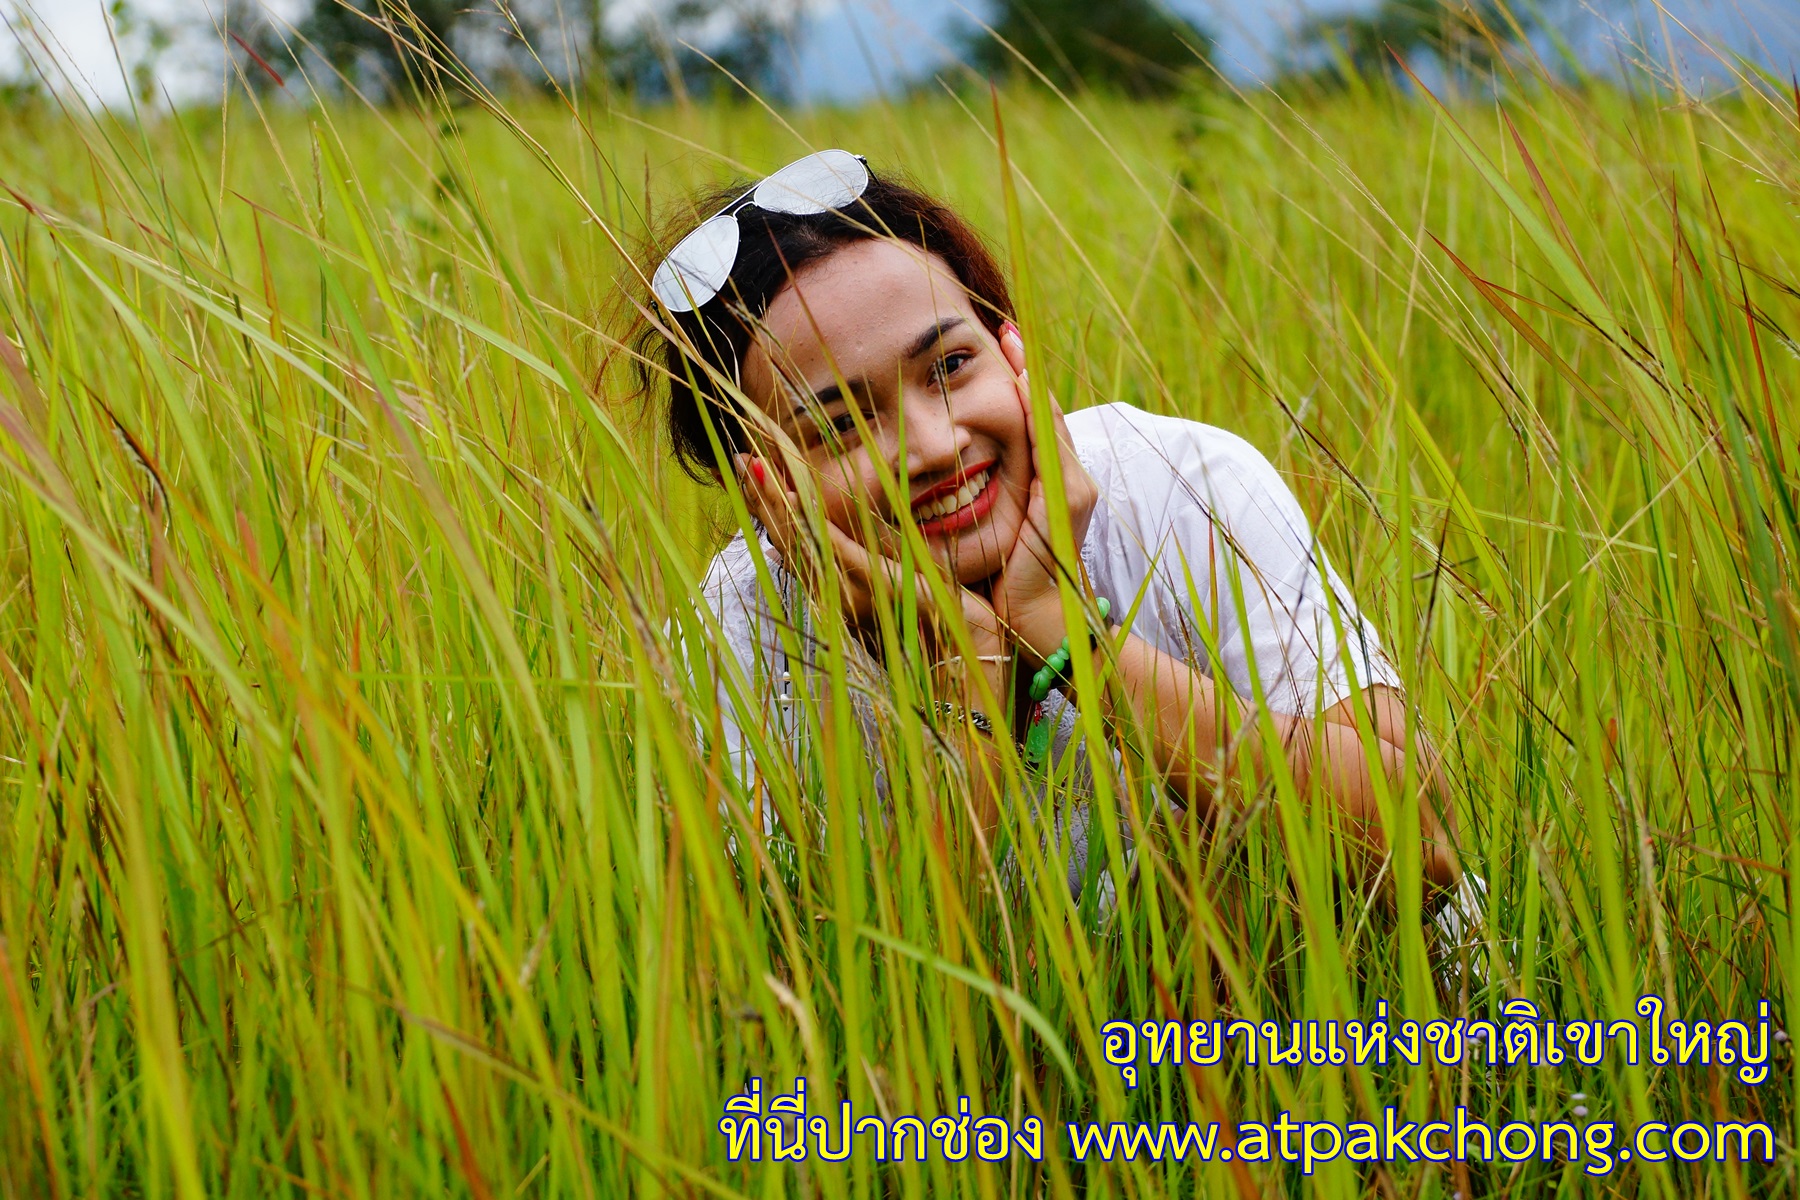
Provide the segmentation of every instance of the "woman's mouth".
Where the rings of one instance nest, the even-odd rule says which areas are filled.
[[[977,523],[992,507],[998,495],[996,462],[991,462],[975,471],[969,472],[926,495],[913,507],[913,516],[921,534],[929,538],[961,531]]]

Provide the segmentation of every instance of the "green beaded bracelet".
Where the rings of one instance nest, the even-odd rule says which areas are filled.
[[[1047,657],[1043,666],[1032,677],[1029,695],[1033,702],[1041,703],[1056,684],[1066,679],[1072,658],[1069,641],[1065,636],[1060,646]],[[1095,602],[1103,623],[1109,618],[1111,609],[1110,600],[1100,596]]]
[[[1025,737],[1023,758],[1027,767],[1034,770],[1042,766],[1048,757],[1052,739],[1050,721],[1043,707],[1049,692],[1054,685],[1065,678],[1072,659],[1068,640],[1066,636],[1060,647],[1048,656],[1043,667],[1033,675],[1028,694],[1035,707]],[[1103,623],[1110,616],[1111,606],[1109,599],[1098,597],[1096,604]]]

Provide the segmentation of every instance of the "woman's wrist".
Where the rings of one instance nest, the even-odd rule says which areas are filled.
[[[924,649],[931,653],[933,662],[952,662],[966,657],[971,650],[975,658],[986,658],[1011,652],[1010,641],[998,616],[984,600],[966,594],[961,612],[922,614],[921,628]]]
[[[970,656],[956,655],[933,663],[930,668],[933,687],[947,699],[959,699],[978,690],[984,680],[991,688],[1012,667],[1013,655],[1001,653]]]
[[[1074,631],[1068,624],[1060,592],[1052,591],[1041,601],[1009,618],[1009,625],[1021,649],[1029,660],[1038,664],[1046,662],[1071,636]],[[1087,591],[1081,599],[1082,608],[1090,614],[1089,621],[1074,628],[1086,630],[1091,622],[1091,614],[1098,611],[1098,598]]]
[[[1005,676],[995,677],[994,673],[1007,671],[1006,665],[965,661],[966,669],[941,669],[934,672],[932,700],[924,714],[940,735],[961,748],[972,764],[976,757],[990,761],[999,751],[1002,739],[1011,737],[1012,721]]]
[[[1004,709],[1015,656],[1012,652],[980,640],[974,648],[981,652],[974,654],[953,654],[930,665],[932,693],[939,699],[982,712],[995,719],[996,725],[1004,725]]]
[[[1118,643],[1112,618],[1112,603],[1108,598],[1094,596],[1084,607],[1082,624],[1061,639],[1055,647],[1041,657],[1041,663],[1031,679],[1033,695],[1052,687],[1067,691],[1074,681],[1074,661],[1079,652],[1078,646],[1084,643],[1096,663],[1096,669],[1110,660],[1116,652]]]

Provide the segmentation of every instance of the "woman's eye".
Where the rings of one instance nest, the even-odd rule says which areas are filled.
[[[957,373],[973,356],[965,352],[953,352],[943,356],[933,366],[933,379],[940,384],[945,383],[949,377]]]
[[[841,435],[849,435],[856,432],[856,424],[854,414],[845,413],[831,419],[830,428],[835,432]]]

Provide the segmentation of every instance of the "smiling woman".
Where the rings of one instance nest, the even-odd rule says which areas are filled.
[[[645,387],[666,389],[672,444],[690,470],[739,487],[756,522],[715,557],[704,592],[761,705],[746,713],[721,691],[719,734],[745,780],[760,766],[752,749],[797,737],[789,699],[817,694],[813,629],[820,599],[835,595],[876,691],[899,643],[930,654],[930,691],[969,770],[972,823],[985,835],[999,823],[1017,762],[1041,773],[1069,762],[1089,773],[1118,753],[1087,755],[1075,706],[1091,706],[1109,728],[1138,730],[1171,812],[1213,822],[1221,804],[1284,765],[1313,818],[1347,836],[1351,877],[1376,879],[1394,836],[1418,838],[1428,886],[1441,893],[1458,877],[1431,770],[1411,770],[1401,683],[1281,478],[1252,446],[1227,431],[1114,403],[1034,423],[1024,350],[1003,275],[977,235],[947,207],[832,150],[846,177],[828,178],[813,155],[771,179],[806,176],[830,202],[809,204],[766,183],[709,194],[695,207],[720,210],[662,261],[654,290],[667,318],[642,341]],[[1087,877],[1086,821],[1078,799],[1053,814],[1028,795],[1025,818],[1066,849],[1071,887]],[[1055,493],[1076,554],[1054,552],[1051,494]],[[1098,666],[1081,693],[1071,643],[1091,646]],[[918,613],[915,639],[883,638],[897,611]],[[1414,793],[1397,806],[1384,803],[1409,779]],[[1248,736],[1266,715],[1277,737]]]
[[[1023,358],[1007,356],[1018,336],[1010,324],[1000,325],[1000,340],[983,324],[961,283],[944,260],[909,242],[874,238],[852,243],[804,266],[766,308],[741,372],[744,392],[773,415],[817,481],[824,514],[837,529],[856,529],[864,508],[875,518],[873,549],[892,558],[898,551],[900,500],[938,563],[960,584],[978,589],[1000,574],[1025,522],[1025,504],[1034,477],[1028,425],[1015,380]],[[882,479],[904,473],[911,486],[891,492]]]

